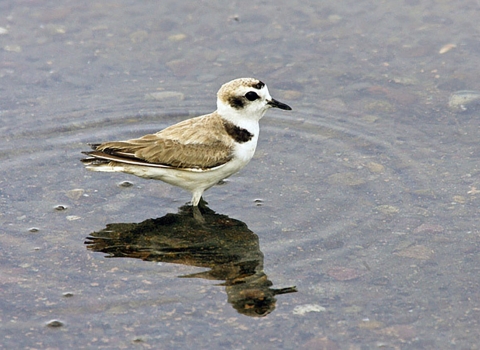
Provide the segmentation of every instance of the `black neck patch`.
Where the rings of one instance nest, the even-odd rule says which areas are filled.
[[[224,125],[225,129],[229,136],[231,136],[236,142],[240,143],[244,143],[250,141],[254,135],[252,134],[247,130],[239,127],[232,123],[228,121],[224,121]]]

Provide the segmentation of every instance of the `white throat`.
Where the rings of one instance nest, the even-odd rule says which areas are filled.
[[[219,101],[217,112],[222,118],[234,124],[239,127],[247,130],[251,133],[258,136],[259,128],[259,121],[263,116],[265,114],[266,110],[260,113],[249,113],[243,109],[237,110],[228,105],[226,105]]]

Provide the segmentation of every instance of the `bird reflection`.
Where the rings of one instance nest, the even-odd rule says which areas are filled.
[[[106,253],[111,257],[124,257],[141,259],[147,261],[165,262],[209,268],[207,271],[181,276],[181,278],[200,278],[225,281],[219,285],[225,286],[229,303],[241,314],[256,317],[265,316],[275,309],[276,295],[297,292],[295,287],[279,289],[271,288],[272,284],[263,270],[263,254],[260,250],[258,236],[248,229],[245,223],[216,213],[207,207],[202,207],[204,223],[200,224],[192,215],[192,206],[182,206],[177,214],[170,213],[160,218],[147,220],[140,223],[118,223],[108,224],[106,228],[90,235],[85,243],[89,250]]]

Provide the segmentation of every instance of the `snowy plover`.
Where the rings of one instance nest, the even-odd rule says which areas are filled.
[[[256,148],[259,132],[259,121],[270,107],[274,107],[286,110],[292,110],[289,106],[274,99],[270,96],[267,86],[262,82],[253,78],[239,78],[224,84],[217,93],[217,110],[212,113],[186,120],[153,134],[149,134],[137,139],[92,144],[93,151],[83,153],[89,156],[82,160],[88,170],[108,172],[122,172],[132,174],[143,178],[160,180],[192,192],[191,203],[196,211],[204,191],[243,168],[252,158]]]

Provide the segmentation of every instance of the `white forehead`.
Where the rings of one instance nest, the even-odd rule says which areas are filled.
[[[267,87],[264,83],[257,79],[253,78],[239,78],[231,81],[223,85],[218,92],[217,96],[221,100],[225,101],[229,98],[233,96],[244,96],[247,92],[252,91],[256,92],[260,96],[264,98],[270,98],[269,92]]]
[[[261,89],[257,89],[252,87],[244,86],[240,86],[236,88],[237,89],[228,92],[228,95],[233,96],[238,96],[236,97],[245,96],[248,92],[252,91],[256,93],[260,96],[260,100],[269,99],[271,99],[268,89],[266,85],[264,85]]]

